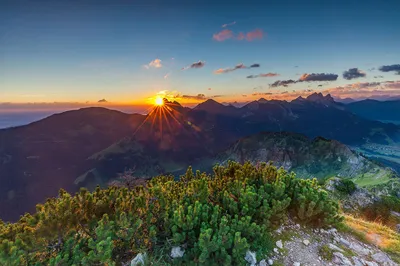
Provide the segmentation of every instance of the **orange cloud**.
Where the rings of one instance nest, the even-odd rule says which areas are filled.
[[[252,41],[256,39],[262,39],[263,37],[263,31],[260,29],[256,29],[256,30],[246,33],[246,36],[245,37],[247,41]]]
[[[225,29],[220,32],[213,35],[213,39],[217,41],[224,41],[233,37],[233,32],[231,30]]]
[[[220,32],[213,35],[213,39],[217,41],[223,41],[234,38],[238,40],[243,40],[252,41],[258,39],[262,39],[263,37],[263,31],[260,29],[256,29],[252,31],[245,33],[241,32],[235,37],[233,32],[231,30],[225,29]]]

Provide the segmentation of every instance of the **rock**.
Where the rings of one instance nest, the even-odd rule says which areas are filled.
[[[376,262],[366,261],[365,260],[365,265],[370,266],[379,266]]]
[[[169,255],[173,258],[179,258],[183,257],[185,251],[180,247],[178,245],[177,247],[173,247],[171,251],[171,255]]]
[[[278,254],[279,254],[279,252],[277,248],[274,248],[273,251]]]
[[[359,244],[354,242],[353,244],[352,242],[350,248],[356,252],[357,254],[365,256],[369,255],[372,252],[369,249],[365,248]]]
[[[268,266],[268,264],[266,260],[264,259],[259,262],[259,266]]]
[[[298,262],[295,262],[294,261],[293,266],[299,266],[302,265]]]
[[[134,259],[133,258],[130,264],[132,266],[137,266],[141,265],[143,266],[145,265],[145,261],[147,256],[146,253],[142,254],[143,253],[139,253],[139,255],[138,253]]]
[[[280,249],[284,248],[283,247],[283,244],[281,240],[280,240],[276,242],[276,246]]]
[[[400,224],[397,224],[396,226],[396,230],[399,234],[400,232]]]
[[[328,246],[331,250],[337,251],[343,253],[344,251],[344,250],[340,248],[333,244],[329,243]]]
[[[395,265],[393,261],[384,253],[383,252],[379,252],[372,255],[372,258],[381,265]]]
[[[300,225],[298,224],[297,224],[293,227],[296,229],[300,229]]]
[[[273,265],[274,261],[272,259],[268,259],[268,265]]]
[[[249,250],[246,253],[245,259],[249,264],[254,266],[255,264],[256,266],[257,261],[256,257],[256,253]]]
[[[334,252],[333,254],[334,256],[332,261],[335,265],[352,266],[352,265],[351,261],[342,254],[343,253],[338,252]]]
[[[350,242],[343,238],[341,238],[340,237],[339,242],[349,248],[351,247],[351,246]]]
[[[355,256],[353,256],[352,259],[354,263],[355,266],[364,266],[365,264],[363,260]]]
[[[303,244],[307,246],[310,244],[309,240],[305,239],[304,241],[303,239]]]
[[[327,232],[331,234],[336,234],[337,233],[337,229],[336,228],[332,228],[327,231]]]

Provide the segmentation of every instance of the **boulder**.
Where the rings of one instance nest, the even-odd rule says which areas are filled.
[[[348,266],[352,266],[353,265],[350,260],[341,253],[339,252],[334,252],[333,254],[334,256],[332,262],[336,265]]]
[[[249,250],[246,252],[245,259],[249,264],[254,266],[255,264],[256,266],[257,261],[256,257],[256,253]]]
[[[141,253],[137,254],[137,255],[134,259],[133,258],[130,264],[132,266],[143,266],[145,265],[145,261],[147,256],[146,253],[142,254],[143,253]]]
[[[169,255],[173,258],[179,258],[183,257],[185,251],[179,246],[175,247],[173,247],[171,251],[171,255]]]
[[[283,244],[281,240],[277,241],[276,242],[276,246],[280,249],[284,248],[283,247]]]

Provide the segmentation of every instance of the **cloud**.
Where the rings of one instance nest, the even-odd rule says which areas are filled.
[[[235,34],[230,29],[225,29],[217,33],[213,34],[213,39],[221,42],[229,39],[233,39],[251,41],[264,38],[263,37],[263,31],[260,29],[256,29],[252,31],[246,33],[240,32],[235,38]]]
[[[161,60],[160,59],[156,59],[152,61],[147,65],[145,65],[143,66],[147,69],[154,68],[161,68],[162,66]]]
[[[308,73],[304,74],[299,78],[299,81],[332,81],[337,80],[338,76],[337,74],[318,73],[306,74]]]
[[[275,73],[270,73],[272,72],[268,73],[267,73],[255,75],[251,75],[247,76],[247,78],[251,78],[264,77],[272,77],[279,76],[279,74]]]
[[[343,78],[349,80],[362,77],[366,77],[366,74],[357,68],[351,68],[348,70],[343,72]]]
[[[191,68],[200,68],[204,67],[205,63],[204,61],[197,61],[199,62],[195,62],[188,66],[182,68],[181,70],[185,70]]]
[[[377,75],[379,76],[374,76],[374,78],[383,78],[383,76],[381,75]]]
[[[236,24],[236,21],[233,21],[233,22],[225,24],[222,25],[223,28],[230,26],[232,26]]]
[[[218,74],[227,73],[240,69],[245,69],[256,68],[260,67],[260,64],[253,64],[248,67],[246,66],[242,63],[239,64],[238,63],[235,67],[231,68],[227,68],[223,69],[221,68],[214,71],[214,74]]]
[[[274,93],[268,92],[263,92],[265,93],[258,92],[260,93],[252,93],[252,96],[260,96],[271,95]]]
[[[378,68],[382,72],[389,72],[393,71],[398,72],[399,75],[400,71],[400,64],[395,64],[391,65],[384,65]]]
[[[270,87],[277,87],[282,86],[286,87],[290,84],[296,83],[297,81],[291,79],[289,80],[280,80],[273,82],[275,83],[270,84]]]
[[[392,82],[385,84],[385,87],[391,89],[400,89],[400,81],[394,81],[396,82]]]
[[[218,33],[214,34],[213,35],[213,39],[217,41],[220,41],[221,42],[226,40],[229,39],[233,38],[233,32],[231,30],[225,29]]]
[[[240,32],[236,38],[239,40],[243,40],[252,41],[256,39],[262,39],[263,37],[263,31],[261,29],[258,29],[245,33]]]
[[[109,102],[105,99],[102,99],[97,102],[99,103],[105,103]]]
[[[206,98],[207,97],[203,94],[199,94],[195,95],[183,95],[179,97],[185,99],[201,100],[205,100]]]
[[[164,75],[164,79],[167,79],[170,75],[172,73],[166,73],[168,74]]]

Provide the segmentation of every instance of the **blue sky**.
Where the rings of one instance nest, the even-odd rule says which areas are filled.
[[[373,97],[380,94],[400,95],[400,83],[385,83],[400,80],[396,71],[383,72],[378,70],[379,66],[400,64],[400,19],[398,15],[399,1],[351,1],[270,1],[214,2],[198,4],[194,2],[158,1],[1,1],[0,6],[0,102],[97,102],[100,98],[111,102],[138,103],[162,91],[183,101],[199,100],[211,97],[225,101],[243,100],[243,94],[248,99],[258,97],[263,94],[272,93],[269,97],[278,98],[286,91],[291,97],[312,91],[330,92],[338,97]],[[297,82],[288,86],[270,87],[277,80],[297,80],[305,73],[331,73],[339,75],[335,81]],[[366,75],[349,80],[343,78],[342,73],[351,68],[356,68]],[[260,67],[238,69],[220,75],[213,72],[219,69],[233,68],[242,62],[247,67],[258,63]],[[232,38],[220,42],[212,36],[224,30],[231,31]],[[239,33],[245,34],[262,30],[262,37],[238,40]],[[279,74],[272,77],[246,78],[247,76],[268,73]],[[199,61],[205,62],[200,68],[181,69]],[[161,60],[160,67],[144,66],[157,59]],[[366,84],[361,86],[353,85],[358,83]]]

